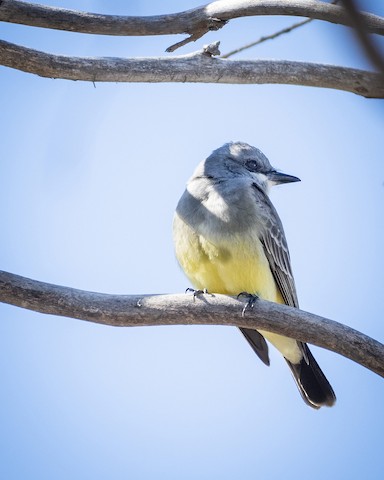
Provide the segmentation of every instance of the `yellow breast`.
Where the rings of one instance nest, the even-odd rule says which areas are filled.
[[[174,222],[174,233],[176,256],[185,273],[196,288],[202,289],[206,288],[209,292],[236,295],[243,291],[260,296],[264,299],[280,303],[284,303],[275,282],[262,246],[256,231],[249,230],[240,234],[236,234],[219,238],[213,243],[194,231],[176,214]]]
[[[186,275],[195,287],[202,290],[206,289],[211,293],[218,293],[232,295],[237,295],[243,291],[277,303],[284,303],[283,299],[274,279],[266,256],[256,230],[249,229],[245,232],[230,235],[217,235],[214,243],[197,233],[175,213],[174,224],[174,239],[176,255],[178,260]],[[289,360],[294,363],[298,363],[302,356],[296,340],[260,330],[261,334],[267,338]]]

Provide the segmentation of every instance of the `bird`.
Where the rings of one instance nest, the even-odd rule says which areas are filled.
[[[173,240],[177,260],[189,280],[198,291],[221,294],[237,295],[243,292],[262,299],[299,308],[298,300],[286,238],[281,220],[269,197],[271,186],[301,181],[297,177],[280,172],[273,168],[265,155],[257,148],[243,142],[229,142],[212,152],[206,159],[199,163],[177,205],[173,221]],[[313,356],[307,344],[297,340],[266,331],[240,328],[242,333],[256,354],[266,365],[270,364],[267,340],[281,352],[289,367],[301,395],[306,404],[315,409],[334,405],[336,397],[332,387]]]

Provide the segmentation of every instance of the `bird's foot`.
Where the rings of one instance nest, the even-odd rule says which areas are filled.
[[[196,289],[198,290],[188,287],[184,293],[193,292],[193,298],[195,302],[196,297],[200,295],[207,294],[209,293],[207,289],[206,288],[202,289]]]
[[[244,307],[242,311],[242,316],[243,318],[247,309],[253,309],[259,297],[257,295],[251,294],[247,292],[241,292],[237,295],[237,299],[244,297],[248,299],[248,300]]]

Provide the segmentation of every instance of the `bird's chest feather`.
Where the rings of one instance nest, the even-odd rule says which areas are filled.
[[[230,226],[217,228],[206,223],[203,231],[191,228],[180,217],[176,216],[175,221],[180,231],[176,245],[176,253],[178,260],[188,277],[195,287],[202,289],[206,288],[209,292],[236,295],[243,291],[259,295],[263,298],[273,301],[279,301],[279,295],[261,242],[259,238],[259,233],[255,225],[251,225],[245,230],[238,231]]]

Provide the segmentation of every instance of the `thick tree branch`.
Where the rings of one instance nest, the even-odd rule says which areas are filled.
[[[207,46],[204,50],[187,55],[171,57],[155,57],[124,59],[120,58],[83,58],[49,54],[13,44],[0,40],[0,64],[6,66],[45,77],[98,82],[175,82],[249,84],[285,84],[322,87],[348,91],[369,98],[384,98],[384,80],[380,74],[344,67],[289,61],[276,61],[258,60],[252,61],[219,59],[212,56],[219,54],[218,43]]]
[[[177,34],[188,33],[191,37],[170,47],[169,52],[202,36],[210,30],[216,30],[224,26],[228,20],[245,16],[272,15],[298,16],[327,21],[332,23],[350,26],[354,24],[344,9],[339,6],[314,0],[246,0],[233,2],[229,0],[216,1],[200,7],[178,13],[145,17],[106,15],[69,10],[28,3],[15,0],[0,0],[0,21],[15,23],[39,27],[64,30],[83,33],[132,36]],[[384,35],[384,18],[368,13],[362,13],[366,28],[368,32]]]
[[[265,301],[260,299],[252,310],[247,310],[245,316],[241,314],[244,303],[232,297],[221,295],[202,295],[195,298],[184,294],[172,295],[111,295],[84,291],[36,281],[6,272],[0,271],[0,301],[6,303],[38,312],[74,318],[112,326],[204,325],[222,325],[261,329],[289,336],[336,352],[366,367],[379,375],[384,376],[384,345],[365,335],[351,328],[338,323],[298,309]]]

